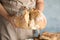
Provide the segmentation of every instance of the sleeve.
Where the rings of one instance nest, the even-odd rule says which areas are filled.
[[[9,40],[9,35],[7,30],[4,24],[3,23],[1,16],[0,18],[0,40]]]
[[[9,40],[9,36],[5,28],[2,28],[1,31],[1,40]],[[2,26],[1,25],[1,27],[2,27]]]
[[[6,20],[2,17],[2,19],[0,16],[0,35],[1,33],[0,38],[2,40],[18,40],[18,38],[16,37],[18,37],[16,33],[16,31],[14,27]]]

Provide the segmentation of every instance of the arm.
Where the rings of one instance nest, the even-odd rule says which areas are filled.
[[[0,2],[0,15],[4,17],[5,19],[10,20],[11,18],[4,8]]]
[[[4,8],[0,2],[0,15],[2,16],[8,21],[15,27],[16,26],[14,22],[14,16],[10,16]]]
[[[44,8],[44,0],[36,0],[36,7],[39,11],[40,9],[40,12],[43,12]]]

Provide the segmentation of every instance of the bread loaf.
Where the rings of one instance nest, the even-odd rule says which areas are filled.
[[[47,23],[46,18],[43,14],[44,13],[40,13],[37,9],[31,9],[30,14],[29,18],[30,17],[29,25],[31,28],[31,29],[35,30],[39,30],[44,29]]]
[[[29,12],[26,10],[24,10],[22,15],[19,15],[14,18],[14,21],[17,26],[17,27],[25,29],[28,29],[28,25],[29,17]]]
[[[19,27],[25,29],[30,29],[35,30],[39,29],[38,30],[46,28],[45,27],[47,22],[45,16],[44,17],[43,13],[41,13],[36,9],[31,9],[28,11],[29,10],[25,10],[23,11],[23,15],[19,15],[15,17],[14,21],[18,28]]]

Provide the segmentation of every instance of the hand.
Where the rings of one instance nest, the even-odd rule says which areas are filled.
[[[8,16],[8,20],[14,28],[15,27],[17,26],[14,22],[14,20],[15,16]]]

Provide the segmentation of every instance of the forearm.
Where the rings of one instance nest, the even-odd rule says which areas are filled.
[[[0,15],[4,17],[5,19],[9,20],[10,18],[10,16],[9,15],[1,4],[0,2]]]
[[[44,0],[36,0],[36,7],[39,11],[40,9],[40,12],[43,12],[44,8]]]

